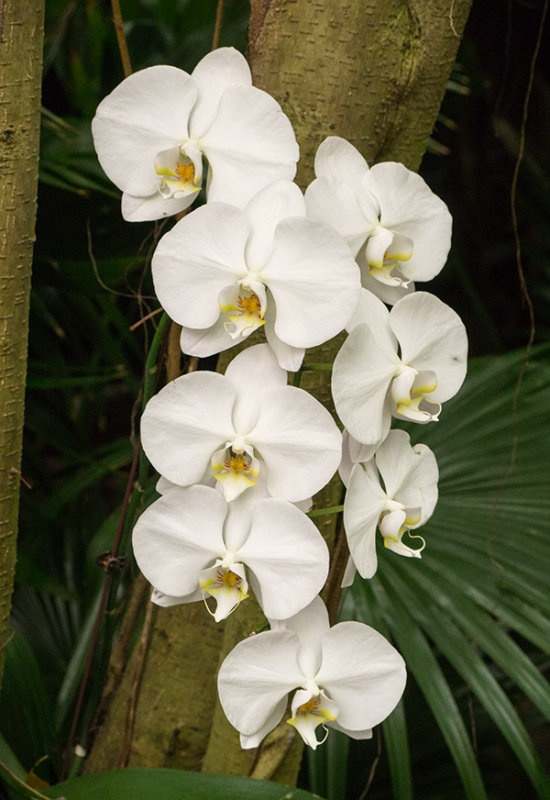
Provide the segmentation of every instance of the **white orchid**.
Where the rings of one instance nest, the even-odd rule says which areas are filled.
[[[347,490],[344,503],[344,524],[351,557],[362,578],[371,578],[377,570],[376,539],[377,527],[383,537],[385,547],[405,557],[420,557],[424,545],[414,548],[403,542],[404,534],[423,525],[431,517],[438,498],[438,470],[436,458],[430,448],[423,444],[411,445],[409,434],[401,430],[391,430],[372,458],[365,462],[355,463],[346,482]]]
[[[100,163],[108,176],[123,192],[122,211],[124,218],[131,221],[153,220],[181,212],[193,202],[204,182],[203,154],[208,162],[209,173],[206,184],[208,200],[227,202],[242,206],[264,186],[278,179],[293,179],[299,150],[290,123],[278,104],[270,95],[252,86],[250,70],[243,56],[232,48],[221,48],[210,53],[199,62],[191,75],[175,67],[164,65],[150,67],[130,75],[101,102],[92,123],[94,142]]]
[[[341,456],[341,435],[329,412],[304,390],[286,385],[287,375],[279,366],[269,346],[264,344],[252,347],[240,353],[228,366],[225,375],[207,371],[201,371],[182,376],[166,386],[149,401],[142,418],[141,429],[143,447],[152,464],[168,481],[183,486],[209,481],[214,477],[222,488],[226,499],[231,500],[256,483],[261,471],[265,471],[266,486],[269,495],[294,502],[307,499],[328,482],[336,470]]]
[[[153,257],[152,270],[157,296],[170,317],[182,325],[181,347],[186,353],[201,357],[212,355],[241,341],[264,324],[267,339],[283,368],[295,372],[303,360],[304,348],[318,345],[340,332],[351,317],[359,299],[360,283],[359,270],[344,241],[331,227],[306,219],[304,198],[298,187],[289,181],[277,181],[259,192],[243,210],[229,204],[209,203],[181,220],[161,240]]]
[[[414,289],[413,281],[427,281],[436,276],[445,264],[451,241],[452,218],[445,204],[429,188],[420,176],[399,163],[383,162],[369,168],[365,160],[352,144],[339,137],[329,137],[321,143],[315,158],[315,179],[306,191],[306,204],[310,218],[329,223],[346,239],[361,268],[363,286],[390,304]]]
[[[209,596],[216,600],[215,621],[223,620],[247,596],[249,583],[265,615],[275,619],[290,617],[309,604],[322,587],[328,572],[329,556],[326,544],[312,521],[294,506],[286,501],[270,498],[252,499],[246,494],[229,504],[216,489],[198,485],[185,488],[173,488],[147,508],[138,521],[133,532],[134,553],[140,569],[157,591],[152,597],[161,605],[191,602]]]
[[[291,703],[291,717],[287,721],[296,728],[306,743],[315,750],[319,742],[315,736],[318,724],[338,729],[356,739],[370,738],[372,727],[385,719],[398,703],[405,685],[406,675],[403,659],[386,639],[369,626],[353,621],[339,623],[331,628],[325,606],[317,597],[307,608],[285,622],[241,642],[231,651],[221,666],[218,678],[218,688],[221,704],[230,722],[240,733],[241,747],[246,748],[256,747],[270,730],[282,719],[287,707],[289,693],[295,691]]]
[[[389,311],[377,297],[363,289],[358,309],[348,327],[350,333],[335,359],[332,377],[332,391],[337,413],[346,428],[359,443],[376,445],[382,442],[389,430],[392,416],[420,423],[438,419],[442,403],[456,394],[463,382],[466,372],[467,338],[464,326],[460,318],[450,307],[429,293],[419,292],[403,297]]]

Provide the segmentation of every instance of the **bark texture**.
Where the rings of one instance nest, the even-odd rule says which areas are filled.
[[[328,135],[344,136],[355,144],[371,164],[375,160],[400,160],[413,169],[418,167],[439,108],[472,0],[421,0],[406,2],[383,0],[252,0],[250,35],[250,58],[255,84],[276,96],[293,123],[302,152],[297,181],[304,187],[313,177],[313,156],[320,142]],[[259,613],[249,600],[219,628],[204,617],[204,609],[185,606],[159,611],[138,705],[134,741],[129,761],[130,765],[169,766],[232,774],[246,774],[293,783],[296,779],[302,746],[284,721],[257,751],[241,751],[236,732],[230,727],[213,696],[216,666],[236,643],[259,625]],[[124,723],[121,709],[128,700],[124,678],[93,750],[87,769],[109,768],[117,762],[112,753]],[[305,372],[302,385],[331,408],[329,372]],[[334,341],[312,351],[307,358],[310,362],[332,361],[340,343]],[[335,516],[316,520],[328,543],[333,539]],[[337,505],[339,490],[335,483],[324,492],[320,506]]]
[[[19,500],[21,453],[28,330],[29,293],[36,210],[40,116],[40,97],[43,33],[44,0],[0,0],[0,488],[0,646],[3,650],[8,634],[8,624],[13,583]],[[0,656],[0,674],[3,660]]]

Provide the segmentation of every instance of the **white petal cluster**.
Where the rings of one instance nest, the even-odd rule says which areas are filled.
[[[151,264],[157,297],[171,319],[181,325],[182,351],[202,359],[228,349],[262,329],[268,342],[240,351],[222,374],[201,369],[175,379],[149,400],[141,420],[141,445],[159,475],[158,497],[143,513],[132,532],[136,561],[153,587],[152,600],[161,607],[203,601],[216,622],[226,619],[253,592],[272,629],[239,642],[221,665],[218,684],[222,706],[246,748],[256,747],[289,711],[287,721],[314,750],[320,742],[318,727],[338,729],[357,739],[365,738],[397,705],[405,686],[405,663],[391,644],[369,626],[351,620],[330,627],[326,608],[319,597],[329,571],[329,554],[323,538],[307,514],[312,498],[339,469],[346,491],[343,514],[350,555],[346,579],[373,577],[378,566],[377,543],[407,558],[419,558],[425,542],[415,531],[431,517],[438,499],[436,455],[401,430],[390,430],[393,418],[421,423],[438,420],[442,404],[459,390],[466,372],[467,341],[464,326],[454,311],[428,292],[414,292],[414,282],[431,280],[443,267],[450,246],[451,218],[445,205],[416,174],[394,162],[369,165],[346,140],[331,136],[320,145],[315,161],[315,178],[304,195],[293,182],[299,150],[289,121],[271,96],[252,86],[250,70],[242,54],[224,47],[204,57],[191,74],[169,66],[150,67],[127,78],[100,104],[93,122],[94,142],[104,171],[122,191],[122,214],[130,221],[154,220],[184,211],[202,193],[206,203],[182,218],[160,239]],[[306,348],[321,344],[345,330],[348,334],[332,366],[333,403],[344,427],[344,438],[328,410],[298,385],[288,385],[287,371],[300,371]]]
[[[215,619],[220,622],[246,597],[249,583],[266,616],[277,620],[292,616],[311,601],[321,589],[327,576],[329,561],[328,548],[312,521],[292,504],[282,500],[266,497],[251,502],[249,493],[229,504],[220,492],[205,486],[195,485],[188,488],[174,487],[145,510],[136,524],[133,534],[134,553],[146,577],[157,590],[156,600],[163,606],[167,602],[161,598],[170,598],[170,604],[192,602],[206,595],[213,597],[216,603]]]
[[[307,190],[306,201],[310,217],[330,224],[346,239],[361,268],[362,285],[387,303],[392,304],[406,294],[414,290],[414,281],[428,281],[435,277],[444,266],[451,244],[452,217],[443,201],[433,194],[420,176],[399,163],[382,162],[369,169],[366,161],[350,143],[339,137],[328,137],[318,149],[315,160],[315,179]]]
[[[423,546],[414,548],[403,542],[404,534],[423,525],[433,513],[438,497],[438,466],[433,452],[424,444],[411,445],[409,435],[403,430],[391,430],[372,458],[354,463],[348,475],[342,477],[347,487],[344,506],[344,522],[352,561],[363,578],[371,578],[377,570],[376,539],[377,527],[383,537],[385,546],[396,553],[409,557],[419,557]],[[358,450],[347,441],[347,450]],[[350,454],[348,465],[353,460]]]
[[[277,181],[259,192],[242,210],[230,204],[209,203],[183,219],[163,237],[155,253],[152,266],[155,289],[161,303],[172,319],[184,326],[181,339],[182,350],[191,355],[206,357],[237,344],[264,324],[267,339],[283,368],[296,371],[302,362],[305,348],[323,343],[342,330],[352,317],[359,298],[360,286],[359,270],[345,242],[328,226],[306,218],[304,198],[298,187],[289,181]]]
[[[417,292],[402,298],[388,311],[382,301],[364,289],[355,316],[348,327],[350,334],[335,359],[332,380],[332,391],[338,415],[351,435],[361,443],[375,445],[381,443],[389,431],[392,416],[419,423],[438,419],[442,403],[455,395],[465,379],[467,360],[467,338],[463,323],[452,309],[433,295],[425,292]]]
[[[154,220],[183,211],[192,203],[205,183],[209,200],[243,205],[264,186],[276,179],[293,179],[299,153],[292,127],[276,101],[266,93],[252,86],[250,70],[244,57],[232,48],[221,48],[206,55],[190,75],[182,70],[166,65],[149,67],[128,77],[101,102],[92,123],[94,142],[100,163],[108,177],[123,191],[122,210],[124,218],[130,221]],[[204,175],[203,155],[208,160],[209,176]]]
[[[282,624],[239,643],[226,658],[220,669],[218,683],[220,700],[229,721],[240,731],[242,748],[253,748],[283,719],[291,692],[291,718],[286,720],[296,728],[306,743],[315,750],[319,742],[316,736],[316,726],[333,727],[357,739],[370,738],[372,728],[386,718],[396,705],[404,690],[406,675],[404,660],[384,637],[368,626],[357,622],[342,622],[330,628],[325,604],[318,597],[305,609]]]
[[[286,372],[279,367],[269,345],[254,345],[242,352],[231,362],[223,376],[215,372],[201,371],[182,376],[169,384],[150,400],[142,417],[141,430],[143,447],[150,461],[165,478],[179,486],[218,482],[227,500],[232,500],[253,485],[260,474],[264,475],[268,494],[293,502],[304,500],[322,488],[336,471],[341,457],[341,435],[329,412],[314,398],[303,390],[286,384]]]

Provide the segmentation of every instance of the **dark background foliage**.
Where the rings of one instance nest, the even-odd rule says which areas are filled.
[[[22,490],[20,550],[13,610],[14,636],[8,650],[5,684],[0,703],[2,732],[22,765],[50,782],[57,780],[103,578],[95,557],[111,547],[133,450],[131,439],[144,362],[156,320],[131,330],[130,326],[156,307],[147,264],[160,226],[125,223],[120,217],[118,192],[104,176],[94,156],[89,125],[99,100],[121,80],[122,74],[108,0],[47,0],[40,186],[33,284],[23,476],[33,486]],[[511,188],[520,139],[523,109],[543,6],[542,0],[476,0],[421,174],[449,206],[454,218],[453,248],[447,267],[428,288],[454,307],[466,322],[472,356],[503,354],[528,342],[529,319],[520,288],[511,211]],[[516,201],[523,267],[536,315],[538,342],[548,341],[550,257],[548,142],[550,103],[547,44],[544,40],[535,71]],[[211,46],[216,0],[124,0],[122,8],[133,69],[167,62],[190,71]],[[441,745],[437,727],[412,680],[407,714],[419,722],[411,746],[414,775],[422,775],[422,798],[463,797],[452,759]],[[535,797],[523,772],[507,765],[506,748],[482,713],[476,732],[487,768],[483,775],[495,798]],[[243,0],[227,0],[220,43],[245,51],[248,4]],[[359,797],[378,749],[375,743],[351,747],[349,798]],[[535,709],[512,691],[512,696],[548,763],[550,743]],[[105,653],[102,642],[96,655],[97,669],[88,693],[79,730],[83,737],[98,696]],[[466,717],[471,697],[455,669],[446,663],[443,670]],[[384,755],[369,797],[382,798],[392,795]],[[340,742],[337,736],[321,758],[338,764]],[[531,655],[543,673],[549,665],[539,650]],[[325,768],[317,758],[311,780]],[[314,788],[340,796],[325,784]]]

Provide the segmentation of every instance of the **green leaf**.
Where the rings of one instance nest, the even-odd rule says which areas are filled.
[[[55,798],[64,796],[71,800],[96,800],[100,797],[104,800],[193,800],[313,800],[319,796],[302,790],[271,782],[240,777],[194,773],[167,769],[139,768],[128,768],[123,770],[116,770],[84,775],[49,788],[43,792],[48,797]]]
[[[384,587],[393,604],[403,601],[435,644],[464,679],[497,725],[509,743],[542,798],[550,798],[550,781],[536,752],[522,721],[504,692],[469,640],[452,621],[449,609],[443,611],[424,603],[422,593],[407,585],[407,581],[401,580],[395,569],[384,583]],[[478,646],[482,646],[485,638],[478,635],[474,640]],[[419,684],[421,677],[416,669],[411,665]],[[510,661],[514,660],[515,652],[510,648]]]
[[[459,395],[445,405],[438,425],[420,426],[405,425],[413,441],[428,444],[438,457],[440,498],[432,519],[420,532],[427,542],[421,560],[403,559],[382,547],[379,537],[379,572],[372,582],[355,582],[353,591],[359,618],[374,625],[381,614],[404,656],[449,747],[469,798],[484,797],[484,789],[474,785],[480,778],[457,699],[466,686],[486,713],[479,735],[488,740],[490,720],[508,743],[541,797],[550,797],[550,780],[516,707],[518,686],[540,715],[550,719],[550,689],[539,670],[542,653],[533,652],[533,646],[550,653],[550,594],[547,589],[550,560],[548,544],[548,486],[550,482],[550,454],[547,415],[550,404],[550,366],[547,360],[548,347],[534,351],[516,403],[517,380],[526,356],[521,352],[471,361],[469,375]],[[410,737],[421,721],[408,719]]]
[[[394,597],[389,597],[376,578],[371,583],[355,581],[353,588],[358,610],[358,618],[363,619],[362,609],[365,604],[374,603],[378,604],[405,660],[408,668],[413,673],[438,724],[442,734],[453,757],[469,800],[486,800],[487,796],[477,761],[464,722],[452,693],[428,641],[419,627],[409,613],[407,607]]]

